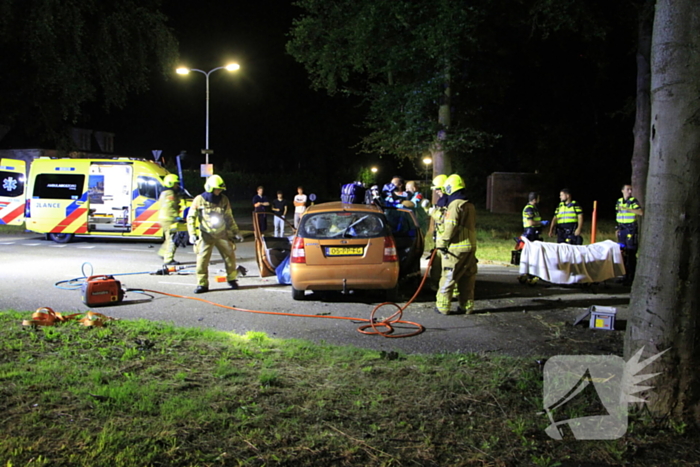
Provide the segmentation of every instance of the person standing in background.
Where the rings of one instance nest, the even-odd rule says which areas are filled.
[[[294,228],[298,229],[299,224],[301,216],[305,212],[306,208],[307,199],[307,195],[304,194],[304,190],[302,186],[297,187],[297,195],[295,195],[293,202],[295,208],[294,211]]]
[[[285,228],[285,219],[287,214],[288,204],[286,200],[284,200],[282,191],[277,191],[277,198],[272,201],[271,208],[274,215],[274,237],[283,237]]]
[[[159,223],[163,231],[164,241],[157,254],[162,257],[164,265],[174,265],[181,264],[174,259],[177,246],[174,238],[178,231],[179,224],[185,222],[180,215],[180,206],[183,199],[180,187],[180,180],[177,174],[169,174],[164,177],[163,183],[165,190],[161,192],[159,199],[160,206],[159,215]]]
[[[637,216],[643,216],[643,211],[636,198],[632,197],[632,186],[629,184],[624,184],[621,190],[623,197],[618,199],[616,204],[617,238],[622,250],[626,272],[622,281],[623,285],[631,285],[635,277],[639,230]]]
[[[555,212],[549,230],[549,237],[553,237],[556,229],[557,243],[566,243],[572,245],[582,245],[583,241],[581,234],[583,223],[583,213],[581,207],[576,201],[572,200],[572,196],[569,188],[565,188],[560,191],[560,203]]]
[[[264,190],[264,186],[257,186],[257,194],[253,198],[252,202],[254,207],[254,212],[258,219],[258,222],[260,229],[261,234],[267,230],[267,214],[256,214],[266,212],[270,205],[270,204],[266,196],[263,195]]]

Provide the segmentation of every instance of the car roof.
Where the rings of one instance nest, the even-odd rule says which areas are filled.
[[[343,203],[339,201],[323,203],[312,205],[305,212],[305,214],[319,213],[322,212],[345,211],[359,212],[376,213],[384,213],[381,209],[375,205],[371,204],[353,204]]]

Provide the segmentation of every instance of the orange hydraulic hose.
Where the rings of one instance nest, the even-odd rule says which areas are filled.
[[[299,314],[294,313],[253,310],[224,305],[201,298],[168,293],[155,290],[143,289],[129,289],[132,291],[141,291],[179,298],[194,300],[231,310],[261,314],[285,316],[314,318],[337,319],[341,320],[360,321],[370,323],[360,326],[357,330],[361,333],[371,335],[375,334],[390,338],[401,338],[414,336],[424,332],[425,328],[420,324],[415,322],[402,320],[403,311],[416,299],[422,288],[430,272],[430,267],[432,263],[436,252],[434,250],[431,255],[426,271],[418,288],[409,301],[402,307],[395,303],[391,302],[385,302],[378,305],[372,310],[369,319],[338,316]],[[387,305],[391,305],[397,308],[396,312],[384,320],[377,322],[374,316],[378,309]],[[417,328],[414,332],[403,334],[393,335],[395,324],[406,324],[414,326]],[[374,330],[372,331],[364,331],[370,327]]]

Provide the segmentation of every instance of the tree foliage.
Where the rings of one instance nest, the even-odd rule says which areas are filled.
[[[66,128],[84,116],[87,103],[98,102],[106,109],[123,107],[129,95],[148,90],[150,77],[156,72],[171,70],[177,56],[177,42],[167,25],[165,16],[159,12],[160,0],[0,0],[0,83],[5,91],[0,96],[0,121],[18,126],[54,142],[60,142]]]
[[[371,133],[364,141],[365,150],[404,157],[425,153],[433,146],[440,131],[446,131],[450,134],[444,142],[448,149],[465,150],[475,144],[479,132],[466,121],[454,119],[449,127],[438,120],[438,108],[445,103],[445,88],[452,86],[452,76],[461,72],[468,54],[467,49],[473,45],[471,32],[481,20],[478,10],[465,3],[447,0],[419,1],[385,0],[348,1],[299,0],[296,4],[305,11],[294,23],[286,49],[294,58],[305,65],[314,88],[327,90],[330,94],[341,93],[358,95],[365,99],[368,111],[366,123]],[[464,86],[467,80],[458,80]]]

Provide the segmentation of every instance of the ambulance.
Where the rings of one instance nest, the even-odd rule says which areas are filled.
[[[2,158],[0,158],[0,225],[21,225],[24,221],[25,199],[25,185],[26,165],[25,161]]]
[[[163,233],[158,221],[160,204],[158,200],[163,188],[162,180],[169,172],[153,161],[127,158],[98,159],[51,158],[43,157],[31,162],[26,185],[24,219],[26,230],[46,234],[49,239],[59,243],[67,243],[75,236],[115,237],[130,238],[163,238]],[[186,208],[192,200],[182,203],[182,217],[186,218]],[[187,230],[183,222],[179,230]]]

